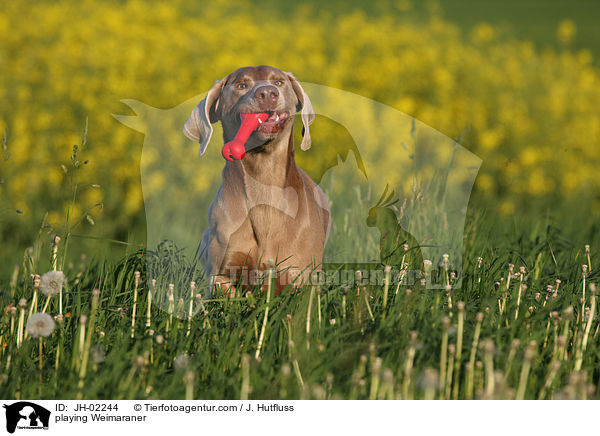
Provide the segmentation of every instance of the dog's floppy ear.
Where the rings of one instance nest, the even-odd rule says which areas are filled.
[[[200,143],[199,156],[203,155],[210,140],[213,132],[212,123],[216,122],[220,119],[219,112],[219,100],[223,88],[226,82],[226,78],[216,82],[208,92],[206,96],[193,110],[189,118],[182,129],[185,136],[194,141]]]
[[[301,118],[303,125],[303,138],[301,144],[301,149],[304,151],[308,150],[311,146],[311,140],[309,127],[313,123],[315,116],[311,101],[299,83],[293,75],[294,74],[288,72],[286,74],[291,83],[298,100],[297,107],[297,111],[300,111]]]

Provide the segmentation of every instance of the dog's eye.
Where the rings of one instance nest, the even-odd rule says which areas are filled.
[[[238,89],[245,89],[249,86],[244,82],[241,82],[236,85],[237,90]]]
[[[281,80],[277,80],[273,83],[277,86],[282,86],[284,82]]]

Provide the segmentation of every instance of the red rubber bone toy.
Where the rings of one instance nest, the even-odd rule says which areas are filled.
[[[223,146],[222,154],[225,159],[229,161],[234,161],[234,159],[240,160],[244,158],[245,154],[245,144],[252,132],[256,130],[260,124],[268,119],[269,115],[266,113],[242,113],[241,115],[242,123],[234,139]]]

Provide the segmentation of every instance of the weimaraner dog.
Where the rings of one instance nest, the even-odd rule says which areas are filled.
[[[216,83],[193,111],[183,129],[185,136],[200,143],[200,156],[204,153],[213,132],[212,123],[222,122],[224,144],[233,139],[241,125],[241,114],[267,113],[269,117],[251,134],[245,145],[246,154],[241,160],[227,161],[222,172],[222,183],[214,200],[209,209],[209,226],[203,235],[200,247],[200,258],[211,283],[220,285],[229,296],[234,295],[241,278],[251,283],[255,277],[268,269],[270,263],[275,264],[278,272],[276,293],[289,284],[296,286],[305,282],[312,271],[319,268],[330,227],[330,213],[328,200],[320,188],[295,162],[293,127],[294,116],[300,111],[303,128],[302,151],[311,147],[309,128],[315,118],[310,100],[293,75],[273,67],[263,66],[240,68]]]

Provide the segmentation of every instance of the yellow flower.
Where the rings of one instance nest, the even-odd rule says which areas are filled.
[[[559,24],[557,30],[557,37],[560,42],[564,44],[570,43],[573,39],[576,33],[576,25],[572,20],[568,19],[563,19]]]

